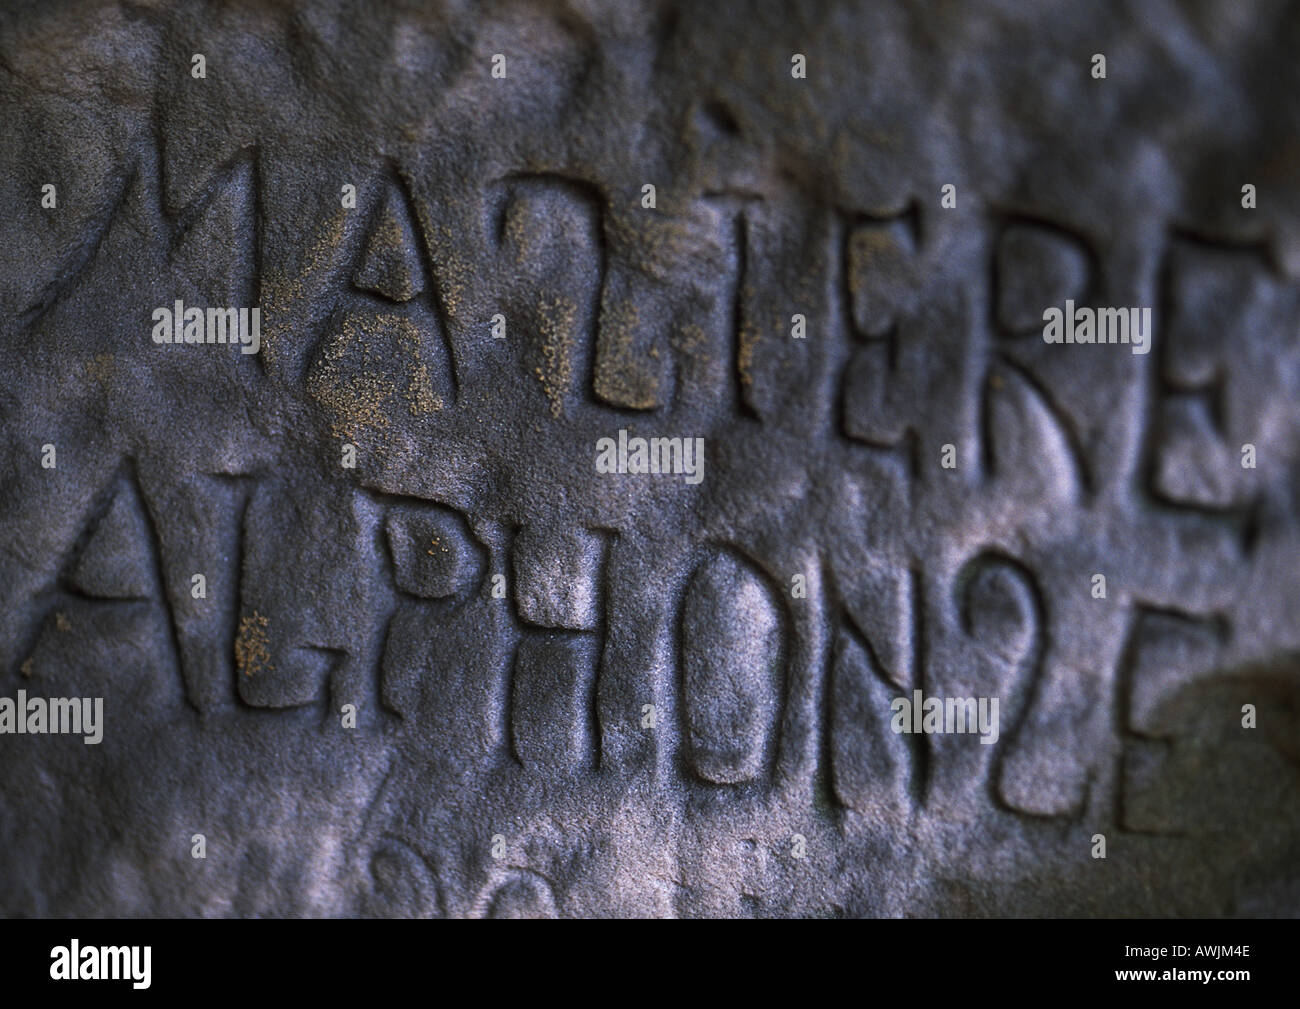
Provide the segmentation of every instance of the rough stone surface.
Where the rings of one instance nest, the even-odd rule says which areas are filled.
[[[0,734],[0,914],[31,915],[723,916],[1300,914],[1300,8],[1290,3],[596,3],[89,3],[0,11],[0,697],[103,697],[104,737]],[[1044,343],[1042,311],[1063,301],[1153,309],[1152,350]],[[261,350],[154,343],[152,312],[179,301],[194,307],[261,307]],[[893,733],[890,703],[913,693],[1000,700],[1000,738]],[[597,442],[627,437],[704,439],[704,476],[597,472]]]

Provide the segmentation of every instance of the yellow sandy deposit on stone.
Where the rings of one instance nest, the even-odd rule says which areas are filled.
[[[742,384],[747,387],[753,385],[752,367],[755,349],[761,338],[761,333],[743,313],[738,340],[737,367]],[[751,303],[755,296],[755,291],[751,285],[745,284],[742,291],[741,301],[742,305]]]
[[[309,375],[307,385],[309,394],[331,414],[331,431],[337,437],[360,438],[365,431],[387,427],[388,417],[384,407],[385,402],[395,391],[393,384],[381,375],[366,372],[358,375],[345,375],[338,364],[343,355],[343,339],[336,339],[326,350],[324,359]]]
[[[442,399],[434,394],[430,374],[420,355],[421,332],[414,322],[402,315],[382,314],[373,316],[351,316],[344,322],[342,331],[329,340],[321,360],[311,371],[307,382],[309,394],[330,413],[333,434],[342,437],[360,437],[362,432],[385,428],[389,425],[388,400],[398,395],[398,386],[385,370],[392,366],[379,351],[386,346],[395,347],[399,363],[405,369],[403,395],[412,416],[425,416],[443,408]]]
[[[573,328],[577,310],[576,302],[558,296],[550,301],[544,299],[539,302],[540,330],[543,340],[542,350],[543,366],[534,369],[550,402],[551,416],[558,418],[563,414],[563,401],[572,377],[572,351],[575,338]]]
[[[419,361],[413,371],[406,392],[409,410],[413,417],[425,416],[441,410],[444,404],[440,397],[436,396],[433,392],[431,379],[426,365]]]
[[[680,359],[683,373],[695,380],[701,376],[702,369],[709,359],[707,335],[702,327],[693,323],[685,323],[674,328],[670,341],[670,347]]]
[[[400,223],[391,204],[385,207],[380,221],[375,230],[372,241],[378,242],[381,248],[395,249],[400,253],[405,247],[405,240]],[[417,293],[412,283],[414,279],[409,274],[407,270],[389,270],[381,279],[397,301],[407,301],[413,298]]]
[[[797,310],[807,318],[809,325],[811,325],[813,313],[809,308],[819,303],[823,286],[823,279],[811,273],[802,273],[796,285],[797,296],[801,306],[810,306],[807,308],[801,307]]]
[[[639,318],[636,306],[631,302],[621,301],[612,304],[603,312],[597,346],[594,384],[598,395],[607,401],[617,405],[640,409],[650,409],[658,405],[658,377],[650,372],[643,362],[636,359],[633,348]]]
[[[106,387],[116,374],[116,363],[113,355],[106,353],[95,354],[92,360],[85,363],[86,375],[92,380]]]
[[[235,644],[235,655],[237,667],[245,676],[252,676],[275,670],[270,661],[269,639],[267,629],[268,619],[255,611],[251,616],[242,618]]]
[[[516,263],[523,263],[530,252],[532,243],[530,239],[531,235],[525,224],[524,215],[520,213],[516,204],[512,204],[507,213],[505,228],[506,237],[510,243],[514,245]]]
[[[703,357],[702,351],[706,348],[706,334],[702,327],[693,323],[686,323],[676,328],[671,347],[677,352],[692,357]]]
[[[907,255],[899,246],[894,234],[886,229],[874,228],[858,228],[851,235],[849,250],[849,284],[851,296],[856,299],[862,296],[864,285],[869,283],[889,287],[910,285],[912,278]]]
[[[419,225],[425,240],[438,288],[434,296],[439,297],[446,318],[456,318],[460,314],[465,290],[472,274],[471,268],[457,251],[457,244],[449,226],[435,224],[429,204],[421,197],[414,197],[414,203]]]
[[[344,238],[344,221],[347,211],[339,210],[318,230],[315,240],[308,248],[305,265],[297,277],[275,276],[264,278],[261,286],[262,330],[259,355],[268,368],[278,363],[280,342],[299,321],[297,315],[308,310],[311,295],[324,286],[321,275],[329,270],[339,254]]]
[[[55,625],[57,630],[61,632],[68,632],[71,628],[71,624],[69,619],[66,614],[60,611],[55,614]]]
[[[426,416],[441,410],[444,405],[442,399],[434,394],[432,382],[427,366],[421,358],[421,332],[411,320],[398,316],[384,316],[384,322],[396,331],[402,357],[408,369],[405,393],[409,411],[415,417]]]
[[[670,347],[680,363],[679,380],[683,386],[696,386],[705,381],[710,358],[707,334],[700,325],[692,323],[686,323],[674,327],[670,339]]]
[[[698,260],[702,254],[698,241],[685,220],[666,215],[661,211],[643,210],[636,213],[612,213],[607,216],[607,237],[612,248],[617,248],[636,269],[658,280],[671,283],[682,274],[688,264]]]

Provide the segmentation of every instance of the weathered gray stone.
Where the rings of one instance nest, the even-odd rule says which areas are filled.
[[[103,698],[102,742],[0,732],[0,915],[704,916],[1298,914],[1300,638],[1300,170],[1294,5],[559,2],[356,6],[325,3],[12,5],[0,15],[0,619],[0,698]],[[1042,312],[1063,302],[1153,310],[1151,350],[1044,343]],[[260,308],[260,347],[154,342],[155,310]],[[895,733],[893,703],[920,697],[998,699],[999,733]],[[699,482],[657,453],[668,472],[600,472],[596,444],[619,437],[705,443]],[[1090,857],[1095,833],[1109,838],[1105,865]]]

